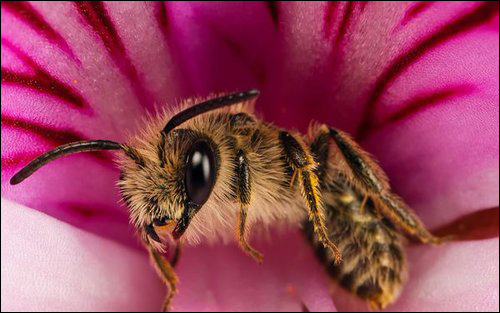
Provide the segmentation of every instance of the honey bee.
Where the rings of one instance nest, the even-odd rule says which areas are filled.
[[[128,207],[130,218],[159,275],[169,289],[162,309],[167,311],[176,292],[177,278],[172,265],[163,254],[169,242],[185,242],[193,244],[203,241],[215,242],[236,240],[243,251],[258,262],[263,262],[263,255],[250,245],[248,237],[252,227],[263,229],[274,227],[279,224],[302,226],[329,272],[344,287],[366,301],[375,309],[385,308],[397,299],[407,275],[403,233],[416,237],[424,243],[436,244],[442,241],[430,233],[402,200],[392,192],[386,176],[376,162],[345,133],[324,125],[312,124],[306,136],[279,128],[256,117],[253,107],[259,93],[256,89],[209,99],[197,104],[191,99],[173,111],[166,111],[148,119],[145,127],[125,144],[106,140],[82,141],[63,145],[37,158],[12,177],[10,184],[18,184],[49,162],[69,154],[101,150],[118,150],[122,152],[116,161],[121,173],[118,184],[122,198]]]

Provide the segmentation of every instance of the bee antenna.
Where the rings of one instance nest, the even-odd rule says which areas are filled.
[[[252,89],[247,91],[235,93],[228,95],[208,100],[188,108],[172,117],[168,122],[162,131],[162,137],[167,135],[171,130],[188,120],[201,114],[217,109],[250,100],[258,96],[260,93],[257,89]]]
[[[124,150],[128,156],[128,147],[112,141],[102,140],[97,140],[93,141],[80,141],[66,144],[58,147],[42,155],[31,162],[12,177],[10,181],[10,185],[15,185],[20,183],[31,175],[40,168],[49,162],[59,158],[63,156],[75,153],[95,151],[106,150]]]

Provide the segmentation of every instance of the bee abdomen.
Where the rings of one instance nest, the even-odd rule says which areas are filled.
[[[343,197],[333,193],[325,197],[325,207],[327,214],[327,224],[330,240],[338,246],[342,254],[342,263],[336,266],[333,258],[313,236],[313,232],[311,226],[307,224],[305,228],[307,237],[313,243],[318,257],[324,265],[329,275],[337,281],[339,285],[355,294],[360,298],[367,301],[372,309],[382,309],[394,302],[400,294],[401,288],[406,278],[406,262],[403,251],[403,238],[397,232],[392,225],[376,214],[371,201],[366,201],[365,208],[361,209],[361,201],[350,192],[350,197]],[[351,199],[347,203],[345,199]]]

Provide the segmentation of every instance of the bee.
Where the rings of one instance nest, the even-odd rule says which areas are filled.
[[[169,289],[163,305],[164,312],[169,309],[178,281],[172,263],[165,258],[163,253],[171,241],[195,244],[201,241],[215,242],[236,240],[243,251],[258,262],[263,262],[263,255],[249,244],[250,230],[273,228],[280,224],[302,227],[329,272],[341,285],[365,300],[375,309],[382,309],[396,300],[407,276],[403,233],[413,236],[425,243],[436,244],[442,241],[430,233],[408,207],[391,189],[386,176],[376,162],[345,133],[324,125],[312,124],[306,136],[279,128],[258,118],[254,112],[254,104],[259,94],[256,89],[212,98],[197,104],[191,99],[175,110],[165,112],[149,118],[144,128],[126,143],[119,143],[107,140],[81,141],[63,145],[35,159],[11,178],[10,184],[18,184],[49,162],[69,154],[102,150],[116,150],[120,152],[117,161],[121,174],[118,185],[123,200],[128,208],[130,218],[160,277]]]

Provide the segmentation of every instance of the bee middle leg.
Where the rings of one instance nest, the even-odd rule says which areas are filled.
[[[313,222],[314,232],[319,240],[333,255],[337,264],[341,262],[341,253],[337,247],[329,238],[325,221],[325,215],[323,205],[320,197],[319,182],[318,177],[314,171],[316,166],[313,156],[309,153],[308,149],[295,138],[287,132],[284,131],[279,134],[279,138],[282,145],[285,157],[288,163],[294,172],[293,177],[297,176],[303,197],[309,210],[309,220]]]

